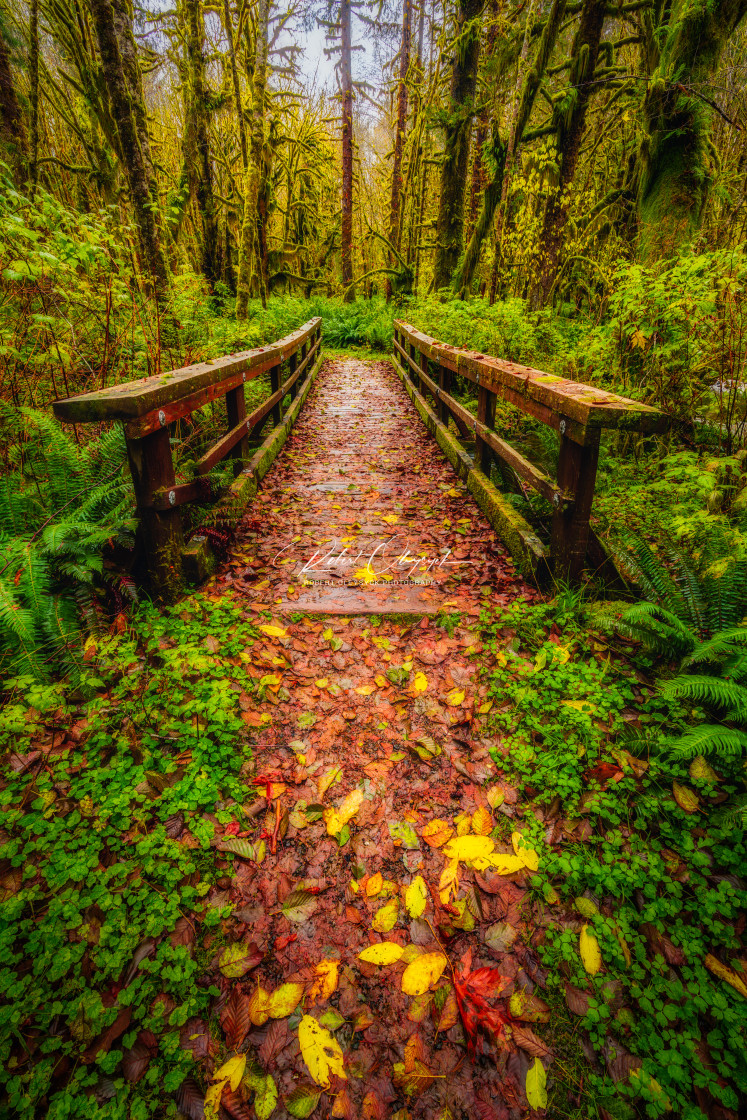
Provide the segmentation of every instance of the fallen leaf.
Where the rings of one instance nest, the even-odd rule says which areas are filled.
[[[378,910],[373,919],[372,924],[372,928],[379,933],[389,933],[398,920],[399,908],[398,903],[396,899],[392,899]]]
[[[464,835],[450,840],[443,853],[448,859],[455,859],[469,864],[486,860],[494,851],[494,842],[487,836]]]
[[[422,833],[423,838],[431,847],[438,848],[444,845],[451,837],[454,831],[452,827],[448,822],[438,819],[433,819],[424,828]]]
[[[529,1069],[526,1076],[526,1097],[531,1108],[538,1109],[543,1109],[547,1108],[546,1072],[539,1058],[535,1057],[533,1065]]]
[[[270,994],[267,1006],[269,1017],[277,1019],[287,1017],[294,1011],[301,999],[304,991],[304,984],[297,982],[288,982],[283,984]]]
[[[480,806],[473,815],[472,820],[472,829],[477,835],[486,836],[492,831],[493,825],[492,815],[486,807]]]
[[[732,986],[743,998],[747,999],[747,976],[742,976],[733,969],[725,965],[721,962],[713,955],[709,953],[704,960],[705,967],[709,969],[712,973]]]
[[[339,1044],[332,1034],[311,1015],[304,1015],[299,1025],[298,1036],[302,1056],[312,1078],[319,1085],[326,1089],[330,1082],[330,1074],[346,1079],[343,1061],[343,1054]]]
[[[344,826],[357,814],[364,799],[364,793],[357,789],[349,793],[337,809],[326,809],[323,815],[328,835],[335,836],[341,832]]]
[[[699,798],[692,789],[674,781],[672,787],[674,797],[679,807],[688,813],[694,813],[698,811],[699,805]]]
[[[381,965],[390,965],[397,962],[402,956],[403,952],[403,948],[399,945],[393,942],[384,941],[367,947],[358,954],[358,958],[366,963]]]
[[[427,886],[422,876],[418,875],[413,880],[407,888],[405,894],[405,906],[411,918],[417,918],[421,916],[425,910],[428,896],[428,891]]]
[[[447,964],[447,959],[443,953],[435,952],[422,954],[409,964],[402,975],[401,988],[404,993],[413,996],[422,995],[435,983],[439,980]]]
[[[328,1000],[337,988],[339,975],[339,960],[323,960],[314,967],[316,978],[308,992],[308,997],[311,1002]]]
[[[582,961],[585,969],[590,975],[594,975],[599,972],[602,966],[602,959],[598,940],[587,924],[584,924],[581,930],[579,942],[579,948]]]
[[[270,624],[262,624],[257,627],[261,632],[270,637],[283,638],[287,636],[287,631],[280,627]]]

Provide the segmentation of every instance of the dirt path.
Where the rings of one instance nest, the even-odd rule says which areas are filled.
[[[486,688],[478,673],[482,650],[478,621],[482,603],[535,595],[517,576],[499,541],[425,430],[388,362],[327,361],[292,437],[241,527],[233,554],[215,580],[215,591],[238,597],[265,630],[263,640],[246,652],[256,689],[240,697],[246,722],[257,731],[254,747],[258,790],[269,797],[258,816],[265,857],[235,859],[236,876],[216,900],[234,904],[229,935],[248,945],[244,977],[222,979],[221,1015],[228,1047],[235,1045],[238,1011],[253,1022],[241,1048],[250,1048],[292,1115],[307,1115],[317,1092],[298,1046],[300,1016],[310,1014],[332,1033],[344,1056],[316,1115],[339,1117],[425,1116],[502,1118],[526,1115],[525,1077],[541,1042],[516,1046],[515,1034],[546,1013],[541,1007],[506,1029],[510,997],[519,988],[529,995],[543,978],[533,949],[525,870],[503,875],[478,860],[446,858],[457,836],[468,836],[511,856],[515,793],[498,778],[483,730]],[[268,1019],[264,993],[298,982],[306,985],[302,1003],[289,1015]],[[359,952],[383,939],[403,949],[402,958],[386,967],[360,961]],[[222,839],[222,847],[256,856],[261,835],[256,829]],[[442,978],[413,984],[402,976],[428,954]],[[240,1117],[242,1107],[227,1089],[222,1103]],[[291,1004],[302,989],[287,988]]]

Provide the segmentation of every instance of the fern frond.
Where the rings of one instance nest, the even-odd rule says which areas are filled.
[[[691,758],[701,755],[706,756],[714,753],[739,757],[747,748],[747,733],[736,729],[727,728],[717,724],[704,724],[690,730],[684,735],[668,744],[671,751],[680,757]]]
[[[660,685],[659,691],[661,695],[668,699],[677,700],[687,700],[698,705],[734,711],[740,716],[747,716],[747,688],[720,677],[682,674]]]
[[[672,657],[690,652],[695,644],[695,639],[690,630],[675,613],[660,604],[649,602],[640,602],[627,609],[614,625],[617,630],[625,636],[641,642],[648,648],[661,655]]]
[[[740,656],[742,645],[747,652],[747,626],[738,626],[720,631],[711,638],[698,644],[682,663],[683,669],[692,665],[704,665],[708,664],[719,665],[728,657]]]

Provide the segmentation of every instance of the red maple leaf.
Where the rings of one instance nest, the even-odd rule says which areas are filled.
[[[467,1038],[469,1055],[474,1058],[480,1030],[492,1040],[502,1037],[504,1025],[512,1019],[508,1010],[499,1006],[489,1006],[488,999],[497,997],[508,982],[508,978],[503,976],[497,969],[484,967],[471,971],[471,950],[463,958],[461,971],[455,972],[454,981],[457,1004]]]

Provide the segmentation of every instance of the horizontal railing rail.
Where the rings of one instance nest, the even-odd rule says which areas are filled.
[[[184,547],[180,507],[186,503],[207,499],[211,493],[205,477],[217,464],[228,457],[235,459],[234,473],[239,474],[249,454],[249,444],[259,436],[270,414],[276,427],[283,421],[282,404],[288,394],[294,402],[302,384],[309,382],[319,364],[322,341],[320,317],[312,319],[290,335],[265,347],[233,354],[101,390],[56,401],[52,407],[58,419],[73,423],[121,421],[123,425],[149,576],[155,588],[166,597],[172,597],[182,580],[181,557]],[[195,462],[195,478],[177,483],[171,448],[170,425],[223,396],[226,401],[227,431]],[[246,409],[245,385],[266,372],[270,380],[270,395],[248,415]]]
[[[394,360],[424,401],[426,392],[430,393],[438,421],[446,427],[451,416],[461,436],[475,439],[475,467],[489,478],[493,459],[502,461],[522,480],[550,502],[553,510],[549,562],[556,577],[577,581],[590,553],[595,567],[604,563],[603,550],[590,525],[601,432],[604,428],[651,433],[665,431],[669,419],[657,409],[591,386],[507,361],[441,343],[402,321],[394,320]],[[496,403],[499,398],[559,432],[560,446],[556,481],[529,461],[495,432]],[[477,415],[473,415],[450,393],[454,373],[477,385]]]

